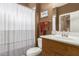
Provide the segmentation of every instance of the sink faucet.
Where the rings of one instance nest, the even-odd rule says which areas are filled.
[[[63,30],[62,32],[62,37],[68,37],[68,33],[65,33]]]
[[[62,37],[64,36],[64,32],[62,30],[62,35],[61,33]]]

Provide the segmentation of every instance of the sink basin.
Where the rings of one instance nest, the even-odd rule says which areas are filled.
[[[54,37],[59,39],[63,39],[65,38],[61,35],[54,35]]]
[[[71,36],[69,36],[67,37],[75,41],[79,41],[79,37]]]

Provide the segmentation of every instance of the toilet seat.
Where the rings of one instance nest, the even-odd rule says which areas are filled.
[[[28,49],[26,53],[27,56],[35,56],[40,54],[42,50],[42,49],[38,47],[34,47],[29,49]]]

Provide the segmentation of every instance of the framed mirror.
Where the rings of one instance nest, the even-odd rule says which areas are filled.
[[[79,11],[75,11],[73,12],[68,13],[60,15],[59,16],[59,31],[64,31],[75,32],[79,32]]]

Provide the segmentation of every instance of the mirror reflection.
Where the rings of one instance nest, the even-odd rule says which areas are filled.
[[[59,31],[66,31],[75,32],[79,32],[79,25],[78,27],[79,23],[79,11],[76,11],[68,13],[60,15],[59,16]]]

